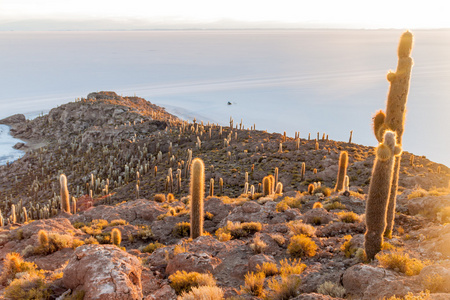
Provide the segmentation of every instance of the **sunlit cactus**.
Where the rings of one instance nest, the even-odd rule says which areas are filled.
[[[390,84],[388,95],[384,119],[381,111],[374,117],[374,134],[380,143],[385,130],[393,130],[396,134],[396,143],[401,146],[406,112],[406,106],[410,83],[411,72],[413,64],[411,53],[413,45],[413,36],[411,32],[407,31],[401,35],[398,47],[398,64],[395,72],[390,71],[386,77]],[[401,156],[395,157],[393,179],[392,177],[391,191],[388,205],[386,233],[384,233],[386,237],[391,237],[394,223],[395,211]]]
[[[121,243],[122,238],[120,229],[114,228],[111,232],[111,240],[113,244],[119,247]]]
[[[338,192],[343,191],[345,187],[344,182],[347,170],[348,164],[348,153],[345,151],[340,152],[339,165],[337,177],[335,190]]]
[[[69,192],[67,186],[67,177],[63,174],[61,174],[60,177],[60,192],[61,210],[69,213],[70,213],[70,205]]]
[[[395,132],[390,131],[386,131],[384,137],[383,142],[376,148],[376,156],[373,168],[366,205],[366,220],[365,249],[367,258],[371,260],[381,249],[383,241],[383,236],[386,226],[386,218],[388,202],[391,191],[391,186],[394,169],[394,158],[401,154],[401,148],[396,145],[396,141]]]
[[[204,187],[204,163],[200,158],[196,158],[192,161],[191,172],[190,192],[191,198],[190,216],[191,238],[193,239],[197,238],[203,234],[203,216],[204,212],[203,209]]]

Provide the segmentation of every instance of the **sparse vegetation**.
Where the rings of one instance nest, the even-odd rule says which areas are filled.
[[[295,235],[291,237],[290,242],[288,246],[288,252],[292,257],[296,257],[313,256],[316,254],[317,246],[315,242],[313,241],[307,236],[303,234],[299,234],[301,235]]]
[[[423,267],[424,267],[424,263],[419,260],[414,258],[410,258],[409,253],[404,253],[399,250],[390,251],[385,253],[380,253],[376,255],[376,259],[380,262],[381,266],[399,272],[403,273],[406,275],[410,276],[419,274]]]
[[[214,278],[211,274],[204,274],[196,272],[177,271],[173,274],[169,276],[170,286],[175,290],[178,295],[180,295],[184,292],[190,292],[192,288],[202,286],[215,286],[216,282]]]
[[[320,285],[317,289],[317,292],[321,294],[326,295],[333,297],[343,298],[344,297],[346,292],[344,287],[338,284],[334,283],[330,281],[326,281]]]

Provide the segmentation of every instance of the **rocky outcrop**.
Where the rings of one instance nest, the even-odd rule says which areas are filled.
[[[410,292],[417,293],[423,289],[415,277],[401,276],[397,275],[395,272],[385,269],[363,264],[358,264],[347,269],[344,273],[342,278],[343,286],[349,294],[362,300],[380,299],[384,297],[389,297],[394,295],[399,296],[404,296]]]
[[[22,114],[16,114],[11,116],[0,120],[0,124],[1,124],[10,125],[8,126],[14,125],[26,123],[26,117]]]
[[[112,245],[85,245],[77,248],[64,271],[64,275],[62,279],[62,285],[69,289],[77,291],[81,290],[85,291],[85,299],[89,299],[110,300],[114,299],[121,300],[139,300],[143,298],[141,279],[142,268],[141,263],[137,258]]]

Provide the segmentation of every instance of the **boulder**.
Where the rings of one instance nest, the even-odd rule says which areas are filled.
[[[343,285],[347,292],[354,297],[365,300],[378,299],[385,297],[389,298],[394,295],[399,296],[404,296],[410,292],[415,293],[419,293],[422,289],[420,284],[416,278],[407,276],[398,276],[395,272],[386,269],[363,264],[359,264],[351,267],[344,272],[342,279]]]
[[[112,245],[85,245],[77,248],[74,253],[63,273],[62,283],[64,287],[74,290],[82,290],[86,292],[85,299],[102,299],[106,300],[117,299],[142,299],[143,297],[141,282],[141,277],[142,269],[141,262],[135,257]]]
[[[180,253],[168,261],[166,270],[166,274],[170,275],[174,273],[179,270],[183,270],[187,272],[209,273],[213,273],[214,269],[221,263],[220,259],[213,257],[206,253],[195,253],[183,252],[185,253]]]

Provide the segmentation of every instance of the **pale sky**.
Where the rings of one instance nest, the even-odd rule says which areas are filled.
[[[450,1],[442,0],[410,1],[395,0],[245,0],[80,0],[0,0],[0,30],[53,29],[57,30],[74,29],[104,29],[110,29],[213,28],[301,28],[305,27],[336,28],[399,28],[403,29],[428,28],[450,28]]]

